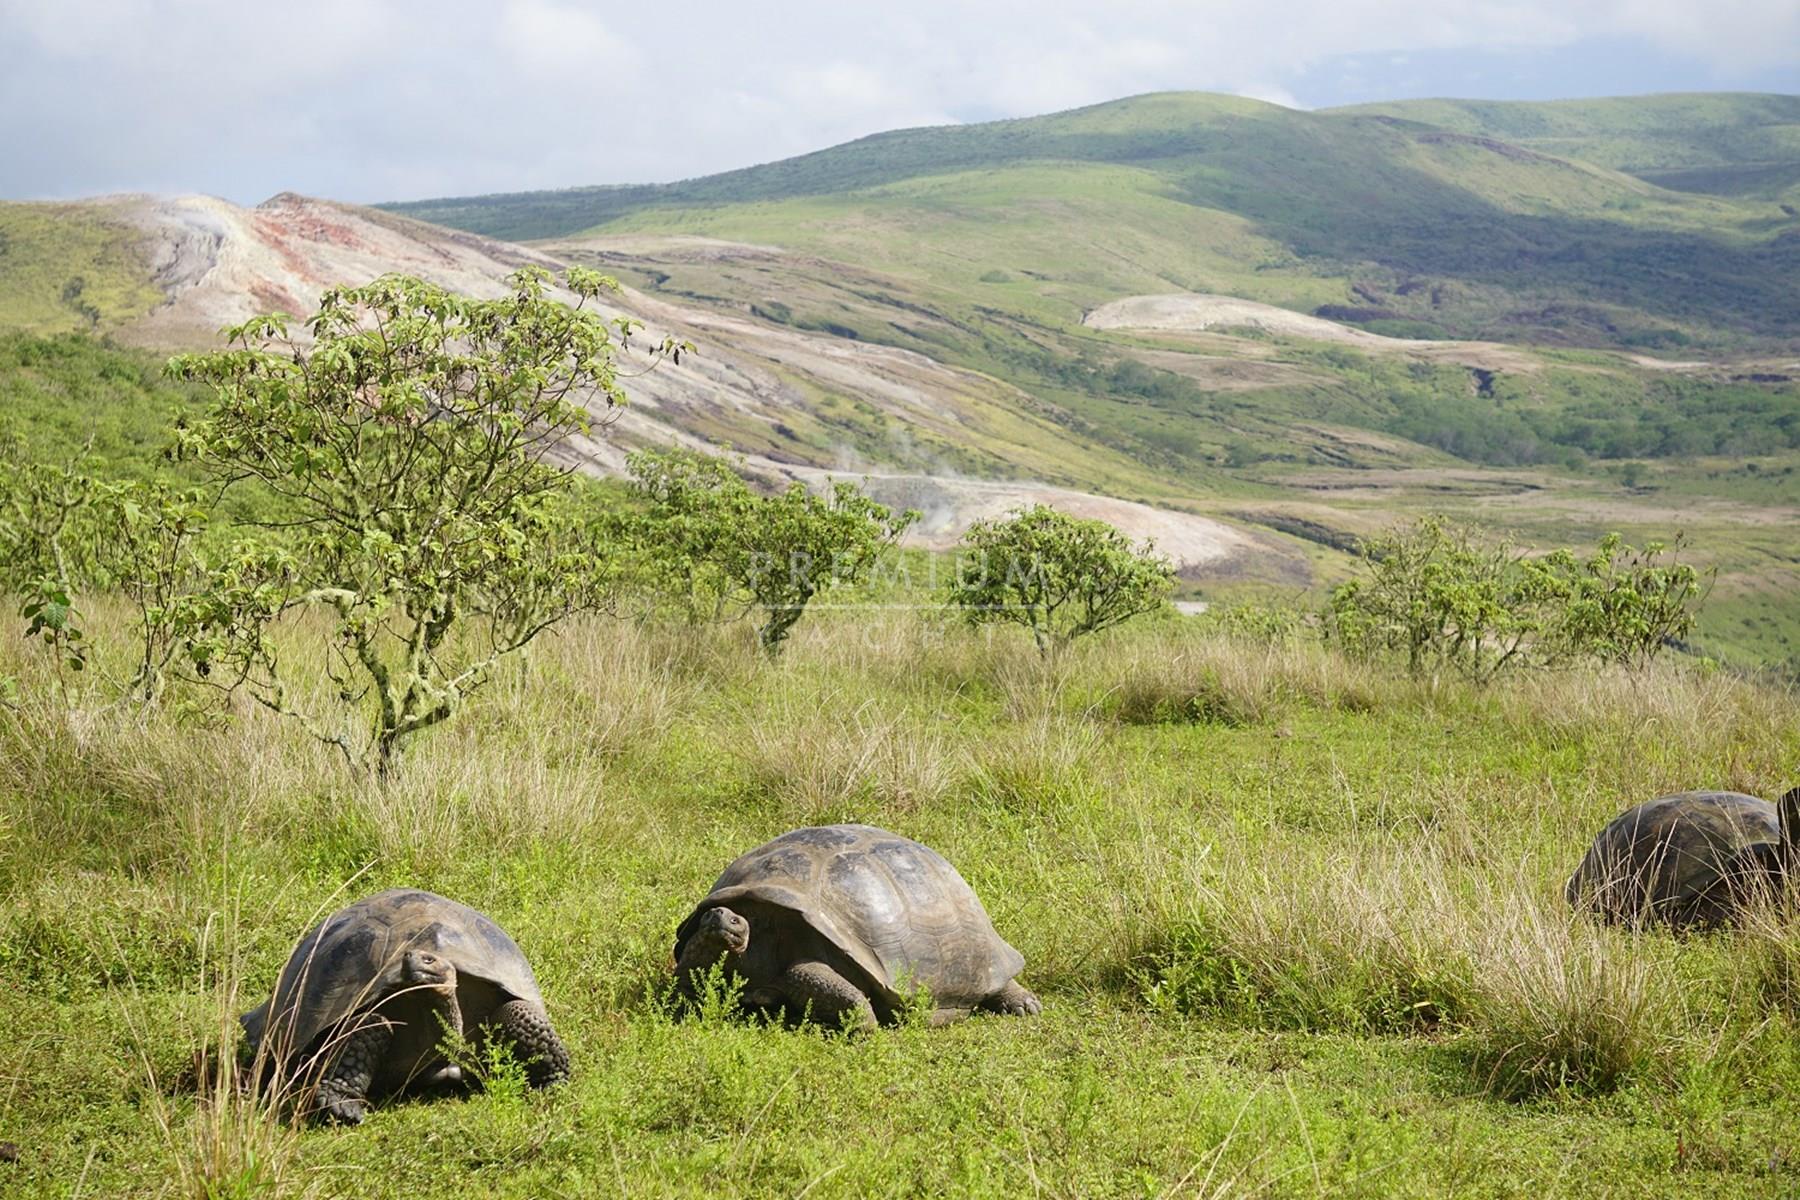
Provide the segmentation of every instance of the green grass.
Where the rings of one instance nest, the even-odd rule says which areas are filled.
[[[1666,187],[1724,194],[1771,196],[1800,181],[1800,96],[1767,94],[1699,93],[1542,102],[1506,102],[1467,100],[1412,100],[1361,105],[1334,111],[1347,114],[1386,115],[1465,133],[1499,138],[1547,153],[1620,169]]]
[[[910,613],[855,611],[808,618],[779,664],[760,659],[743,629],[709,632],[593,621],[542,644],[459,721],[420,742],[393,785],[359,785],[296,730],[248,710],[213,725],[177,707],[140,719],[80,694],[63,710],[40,657],[14,641],[0,645],[0,671],[21,675],[22,700],[0,714],[0,1015],[15,1032],[0,1101],[0,1137],[20,1144],[0,1191],[20,1195],[408,1196],[637,1194],[980,1195],[1492,1194],[1778,1196],[1800,1183],[1800,1045],[1791,993],[1792,927],[1681,941],[1596,928],[1566,913],[1559,886],[1595,829],[1626,804],[1677,787],[1730,786],[1771,795],[1800,773],[1800,710],[1793,695],[1671,664],[1649,678],[1565,673],[1478,691],[1412,682],[1302,645],[1243,643],[1174,618],[1120,630],[1046,670],[1022,638],[970,636]],[[225,1089],[195,1089],[192,1057],[262,995],[307,923],[345,898],[401,882],[449,893],[493,914],[530,954],[578,1073],[551,1094],[390,1105],[358,1131],[294,1131]],[[731,856],[793,825],[868,820],[920,837],[957,863],[1026,960],[1044,1017],[895,1030],[857,1039],[671,1016],[660,1003],[673,927]],[[121,632],[99,605],[100,658]]]
[[[170,441],[174,417],[196,418],[205,408],[202,390],[165,379],[162,356],[122,348],[78,334],[49,337],[0,332],[0,418],[31,443],[40,459],[64,462],[87,446],[117,474],[137,477],[151,472]]]
[[[125,225],[106,220],[93,209],[82,205],[0,203],[0,329],[50,333],[106,327],[147,312],[162,300],[162,293],[150,282],[148,267],[139,244],[143,235]]]

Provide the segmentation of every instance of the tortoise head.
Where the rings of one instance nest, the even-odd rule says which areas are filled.
[[[456,968],[450,960],[435,950],[423,948],[412,948],[404,952],[401,965],[403,987],[414,988],[427,988],[438,991],[454,990],[456,983]]]
[[[748,949],[750,942],[750,924],[746,918],[729,908],[715,906],[703,913],[690,935],[684,958],[691,952],[705,962],[713,962],[727,954],[741,955]]]

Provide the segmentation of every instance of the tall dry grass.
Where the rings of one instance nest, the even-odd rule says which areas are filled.
[[[1264,641],[1221,634],[1202,638],[1165,631],[1154,636],[1135,639],[1102,658],[1096,656],[1082,663],[1081,681],[1102,696],[1101,708],[1127,723],[1191,722],[1239,727],[1276,722],[1297,706],[1357,712],[1369,711],[1413,690],[1411,686],[1367,663],[1334,654],[1316,644],[1290,640]]]
[[[65,704],[41,655],[0,643],[0,674],[19,674],[23,701],[0,714],[0,884],[15,901],[0,918],[0,940],[38,971],[66,961],[71,979],[26,978],[46,992],[93,994],[211,960],[192,939],[226,885],[255,889],[254,915],[229,917],[239,952],[198,987],[216,1003],[218,1046],[327,895],[401,879],[517,898],[559,994],[622,1016],[664,963],[669,922],[731,854],[794,824],[855,819],[898,826],[953,853],[1054,1002],[1082,996],[1209,1020],[1436,1039],[1457,1049],[1481,1083],[1509,1097],[1565,1087],[1597,1091],[1731,1052],[1710,1030],[1800,1019],[1800,944],[1792,921],[1775,913],[1708,947],[1592,926],[1561,904],[1560,883],[1600,824],[1625,803],[1688,787],[1723,786],[1770,795],[1800,772],[1800,706],[1793,695],[1673,662],[1641,675],[1596,670],[1521,677],[1483,689],[1417,682],[1309,643],[1220,636],[1170,622],[1096,638],[1045,661],[1023,636],[964,631],[911,613],[810,617],[773,663],[744,631],[578,620],[500,671],[464,714],[413,744],[393,781],[361,780],[299,727],[242,703],[206,717],[186,694],[148,714],[109,705],[98,687]],[[155,1111],[172,1175],[189,1196],[303,1187],[281,1116],[217,1072]],[[331,684],[320,674],[301,683],[307,702],[329,705]]]
[[[945,734],[876,700],[835,692],[803,699],[777,691],[738,703],[723,716],[721,738],[748,771],[753,788],[768,795],[799,824],[818,824],[846,818],[859,808],[908,813],[935,806],[947,798],[956,782],[956,755]]]
[[[1695,1036],[1727,1020],[1753,1023],[1778,1001],[1792,953],[1789,931],[1744,932],[1757,950],[1753,960],[1707,958],[1694,970],[1690,948],[1666,934],[1603,927],[1570,910],[1534,873],[1508,864],[1471,863],[1438,844],[1377,840],[1342,848],[1264,840],[1214,849],[1186,882],[1167,880],[1155,892],[1157,915],[1131,930],[1146,1002],[1161,1010],[1214,1014],[1287,1028],[1373,1033],[1427,1033],[1449,1037],[1488,1089],[1510,1098],[1554,1090],[1607,1091],[1636,1076],[1669,1076],[1703,1044]],[[1745,1007],[1737,975],[1748,969],[1763,989],[1760,1002]]]
[[[195,1200],[304,1200],[328,1194],[323,1176],[302,1169],[300,1157],[302,1129],[295,1111],[285,1103],[285,1090],[278,1079],[268,1088],[259,1087],[252,1073],[238,1068],[233,1048],[239,1034],[235,1012],[243,998],[229,979],[219,986],[214,1021],[195,1060],[192,1077],[185,1080],[160,1079],[150,1055],[140,1058],[148,1115],[156,1127],[163,1152],[163,1193]]]

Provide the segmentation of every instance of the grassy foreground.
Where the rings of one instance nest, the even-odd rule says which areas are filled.
[[[59,700],[47,664],[13,640],[0,647],[0,675],[18,674],[22,699],[0,715],[0,1140],[18,1143],[19,1161],[0,1165],[0,1195],[390,1196],[787,1195],[1790,1195],[1800,1188],[1800,930],[1771,916],[1741,933],[1684,941],[1597,928],[1567,915],[1560,886],[1595,830],[1625,805],[1668,790],[1717,785],[1768,795],[1800,778],[1800,699],[1672,662],[1646,677],[1563,673],[1478,691],[1403,680],[1305,646],[1246,643],[1173,617],[1098,639],[1046,669],[1021,637],[971,635],[910,611],[809,617],[777,664],[756,655],[747,630],[648,629],[595,619],[541,643],[464,717],[418,745],[395,784],[358,784],[300,731],[248,710],[220,724],[177,704],[147,718]],[[226,1089],[196,1088],[194,1054],[266,993],[294,940],[319,915],[355,896],[404,882],[483,907],[531,956],[578,1074],[555,1092],[387,1106],[359,1130],[294,1131]],[[659,1001],[674,926],[730,857],[789,827],[866,820],[919,837],[957,863],[1026,960],[1044,1017],[893,1030],[858,1039],[670,1016]]]

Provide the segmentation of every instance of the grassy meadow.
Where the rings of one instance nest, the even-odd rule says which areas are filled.
[[[419,740],[392,783],[357,782],[323,746],[259,710],[209,714],[179,696],[149,715],[111,708],[22,642],[0,642],[0,674],[18,677],[17,699],[0,710],[0,1020],[0,1136],[20,1153],[0,1168],[0,1195],[254,1197],[701,1195],[788,1196],[1781,1196],[1800,1190],[1800,928],[1768,914],[1742,932],[1686,939],[1600,928],[1567,912],[1561,885],[1598,827],[1628,804],[1674,789],[1723,786],[1769,796],[1800,779],[1800,698],[1724,672],[1668,660],[1646,675],[1572,672],[1523,677],[1483,690],[1400,677],[1303,642],[1238,640],[1200,618],[1146,619],[1042,663],[1019,631],[971,634],[923,610],[850,608],[809,615],[778,662],[760,656],[746,627],[667,627],[596,618],[567,626],[512,663],[462,717]],[[958,865],[1025,960],[1045,1014],[847,1037],[672,1014],[665,1000],[673,928],[731,857],[790,827],[832,821],[869,821],[924,840]],[[530,955],[577,1070],[570,1084],[540,1095],[503,1085],[465,1100],[392,1103],[358,1129],[295,1130],[195,1062],[265,996],[294,941],[318,917],[356,896],[401,883],[440,891],[486,910]],[[97,677],[123,636],[123,611],[90,611]]]

